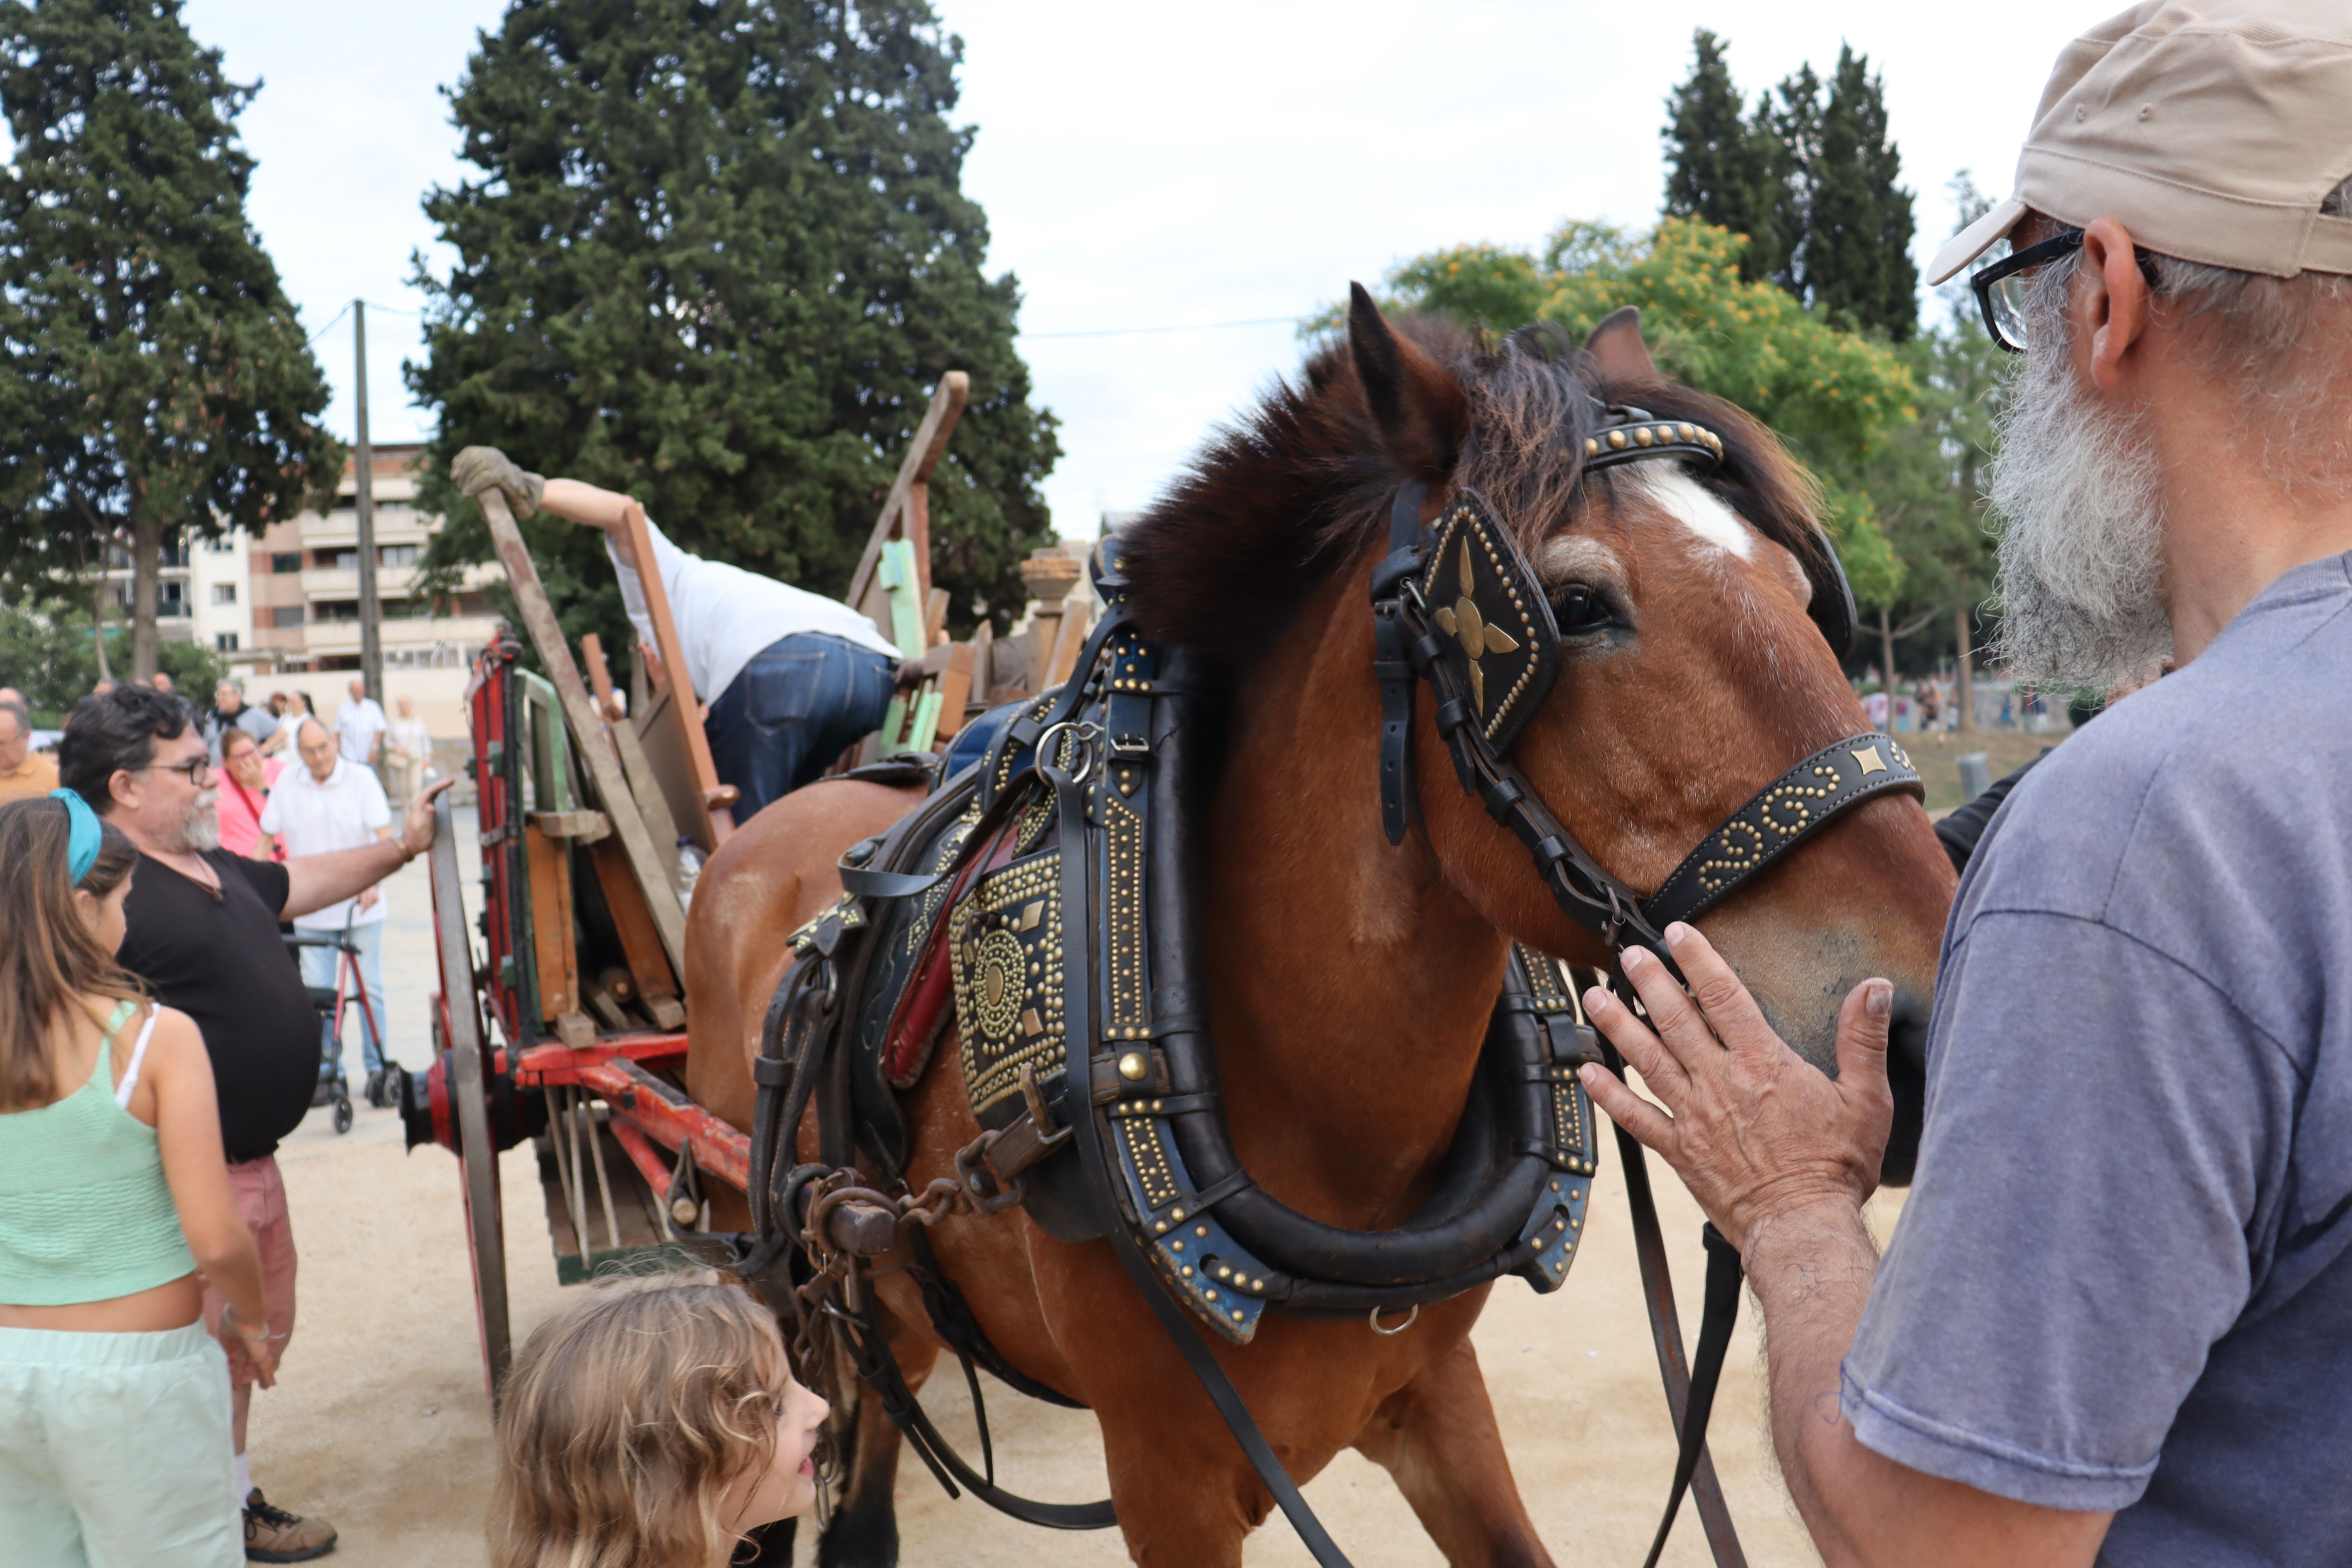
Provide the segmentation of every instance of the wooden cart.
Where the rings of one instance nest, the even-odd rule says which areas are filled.
[[[540,669],[526,668],[523,643],[503,628],[478,658],[466,696],[481,858],[479,890],[469,899],[460,874],[451,805],[441,798],[430,873],[440,983],[434,999],[435,1064],[397,1086],[410,1145],[436,1142],[459,1156],[486,1380],[495,1400],[510,1355],[499,1154],[531,1142],[559,1279],[567,1285],[656,1252],[695,1257],[709,1215],[705,1183],[746,1187],[750,1139],[693,1101],[682,1088],[689,999],[683,989],[688,899],[679,882],[679,847],[690,842],[707,856],[732,832],[733,791],[718,783],[659,579],[644,575],[657,668],[667,676],[627,713],[593,637],[573,656],[503,497],[491,491],[480,502]],[[849,595],[899,647],[905,669],[882,730],[843,763],[894,752],[943,751],[969,717],[1066,679],[1091,619],[1073,559],[1044,550],[1024,570],[1034,596],[1021,637],[954,643],[944,635],[948,596],[929,583],[928,488],[966,398],[965,376],[952,372],[939,386],[873,531]],[[631,509],[639,561],[652,560],[642,511]]]

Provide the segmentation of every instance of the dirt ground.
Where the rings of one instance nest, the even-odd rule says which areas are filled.
[[[276,1502],[330,1518],[342,1532],[336,1561],[354,1568],[467,1568],[485,1562],[481,1531],[493,1453],[461,1223],[457,1163],[437,1148],[404,1154],[396,1117],[361,1106],[353,1132],[339,1138],[318,1110],[279,1152],[301,1258],[299,1321],[276,1389],[257,1395],[250,1446],[256,1478]],[[1586,1240],[1565,1289],[1540,1299],[1514,1280],[1499,1285],[1475,1337],[1521,1489],[1553,1556],[1562,1564],[1622,1565],[1642,1560],[1672,1472],[1673,1443],[1649,1342],[1613,1147],[1598,1179]],[[952,1501],[911,1461],[899,1479],[903,1563],[992,1568],[1113,1565],[1129,1561],[1115,1533],[1072,1535],[1023,1527],[971,1500]],[[1713,1426],[1713,1447],[1751,1563],[1762,1568],[1817,1563],[1778,1480],[1761,1426],[1758,1343],[1749,1310],[1730,1357]],[[1089,1415],[1033,1404],[994,1386],[989,1395],[1002,1478],[1028,1495],[1074,1501],[1105,1495],[1099,1447]],[[1382,1472],[1351,1453],[1342,1455],[1304,1490],[1358,1568],[1423,1568],[1441,1559]],[[394,1053],[414,1067],[425,1061],[424,998],[433,973],[422,861],[392,884],[386,954]],[[517,1343],[561,1299],[529,1149],[506,1155],[507,1247]],[[1695,1334],[1703,1266],[1696,1206],[1654,1161],[1687,1335]],[[1269,1568],[1311,1563],[1278,1515],[1249,1541],[1246,1562]],[[967,1398],[942,1378],[925,1397],[943,1429],[972,1447]],[[1709,1559],[1688,1510],[1664,1561],[1693,1568]],[[1895,1205],[1882,1196],[1874,1220],[1885,1236]]]

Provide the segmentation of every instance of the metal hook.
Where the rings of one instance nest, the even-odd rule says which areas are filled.
[[[1066,720],[1048,727],[1038,738],[1034,747],[1033,769],[1044,782],[1044,770],[1052,763],[1052,743],[1055,736],[1066,731],[1073,733],[1077,770],[1070,776],[1072,784],[1083,784],[1089,775],[1093,763],[1093,743],[1102,733],[1091,721]]]
[[[1381,1309],[1376,1306],[1371,1309],[1368,1316],[1368,1321],[1372,1331],[1385,1337],[1393,1337],[1411,1328],[1417,1320],[1421,1306],[1415,1303],[1405,1321],[1394,1328],[1384,1328],[1380,1321]]]

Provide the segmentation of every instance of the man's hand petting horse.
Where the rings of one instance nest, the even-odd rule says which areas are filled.
[[[1855,985],[1843,1003],[1836,1037],[1837,1079],[1832,1080],[1799,1057],[1774,1032],[1738,978],[1693,927],[1675,921],[1665,931],[1670,949],[1691,983],[1687,994],[1655,956],[1628,948],[1622,964],[1650,1016],[1647,1026],[1611,993],[1596,987],[1586,996],[1589,1012],[1672,1115],[1663,1114],[1612,1075],[1591,1065],[1582,1073],[1589,1092],[1618,1123],[1669,1161],[1726,1237],[1746,1256],[1759,1233],[1820,1206],[1831,1221],[1855,1215],[1875,1187],[1892,1122],[1885,1060],[1894,986],[1876,977]]]

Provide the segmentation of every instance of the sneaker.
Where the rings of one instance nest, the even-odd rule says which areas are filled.
[[[338,1532],[324,1521],[295,1515],[268,1503],[258,1487],[248,1494],[243,1512],[246,1556],[248,1561],[265,1563],[299,1563],[322,1557],[336,1549]]]
[[[383,1108],[388,1102],[384,1096],[385,1072],[380,1068],[369,1072],[365,1080],[364,1096],[367,1104],[375,1108]]]

